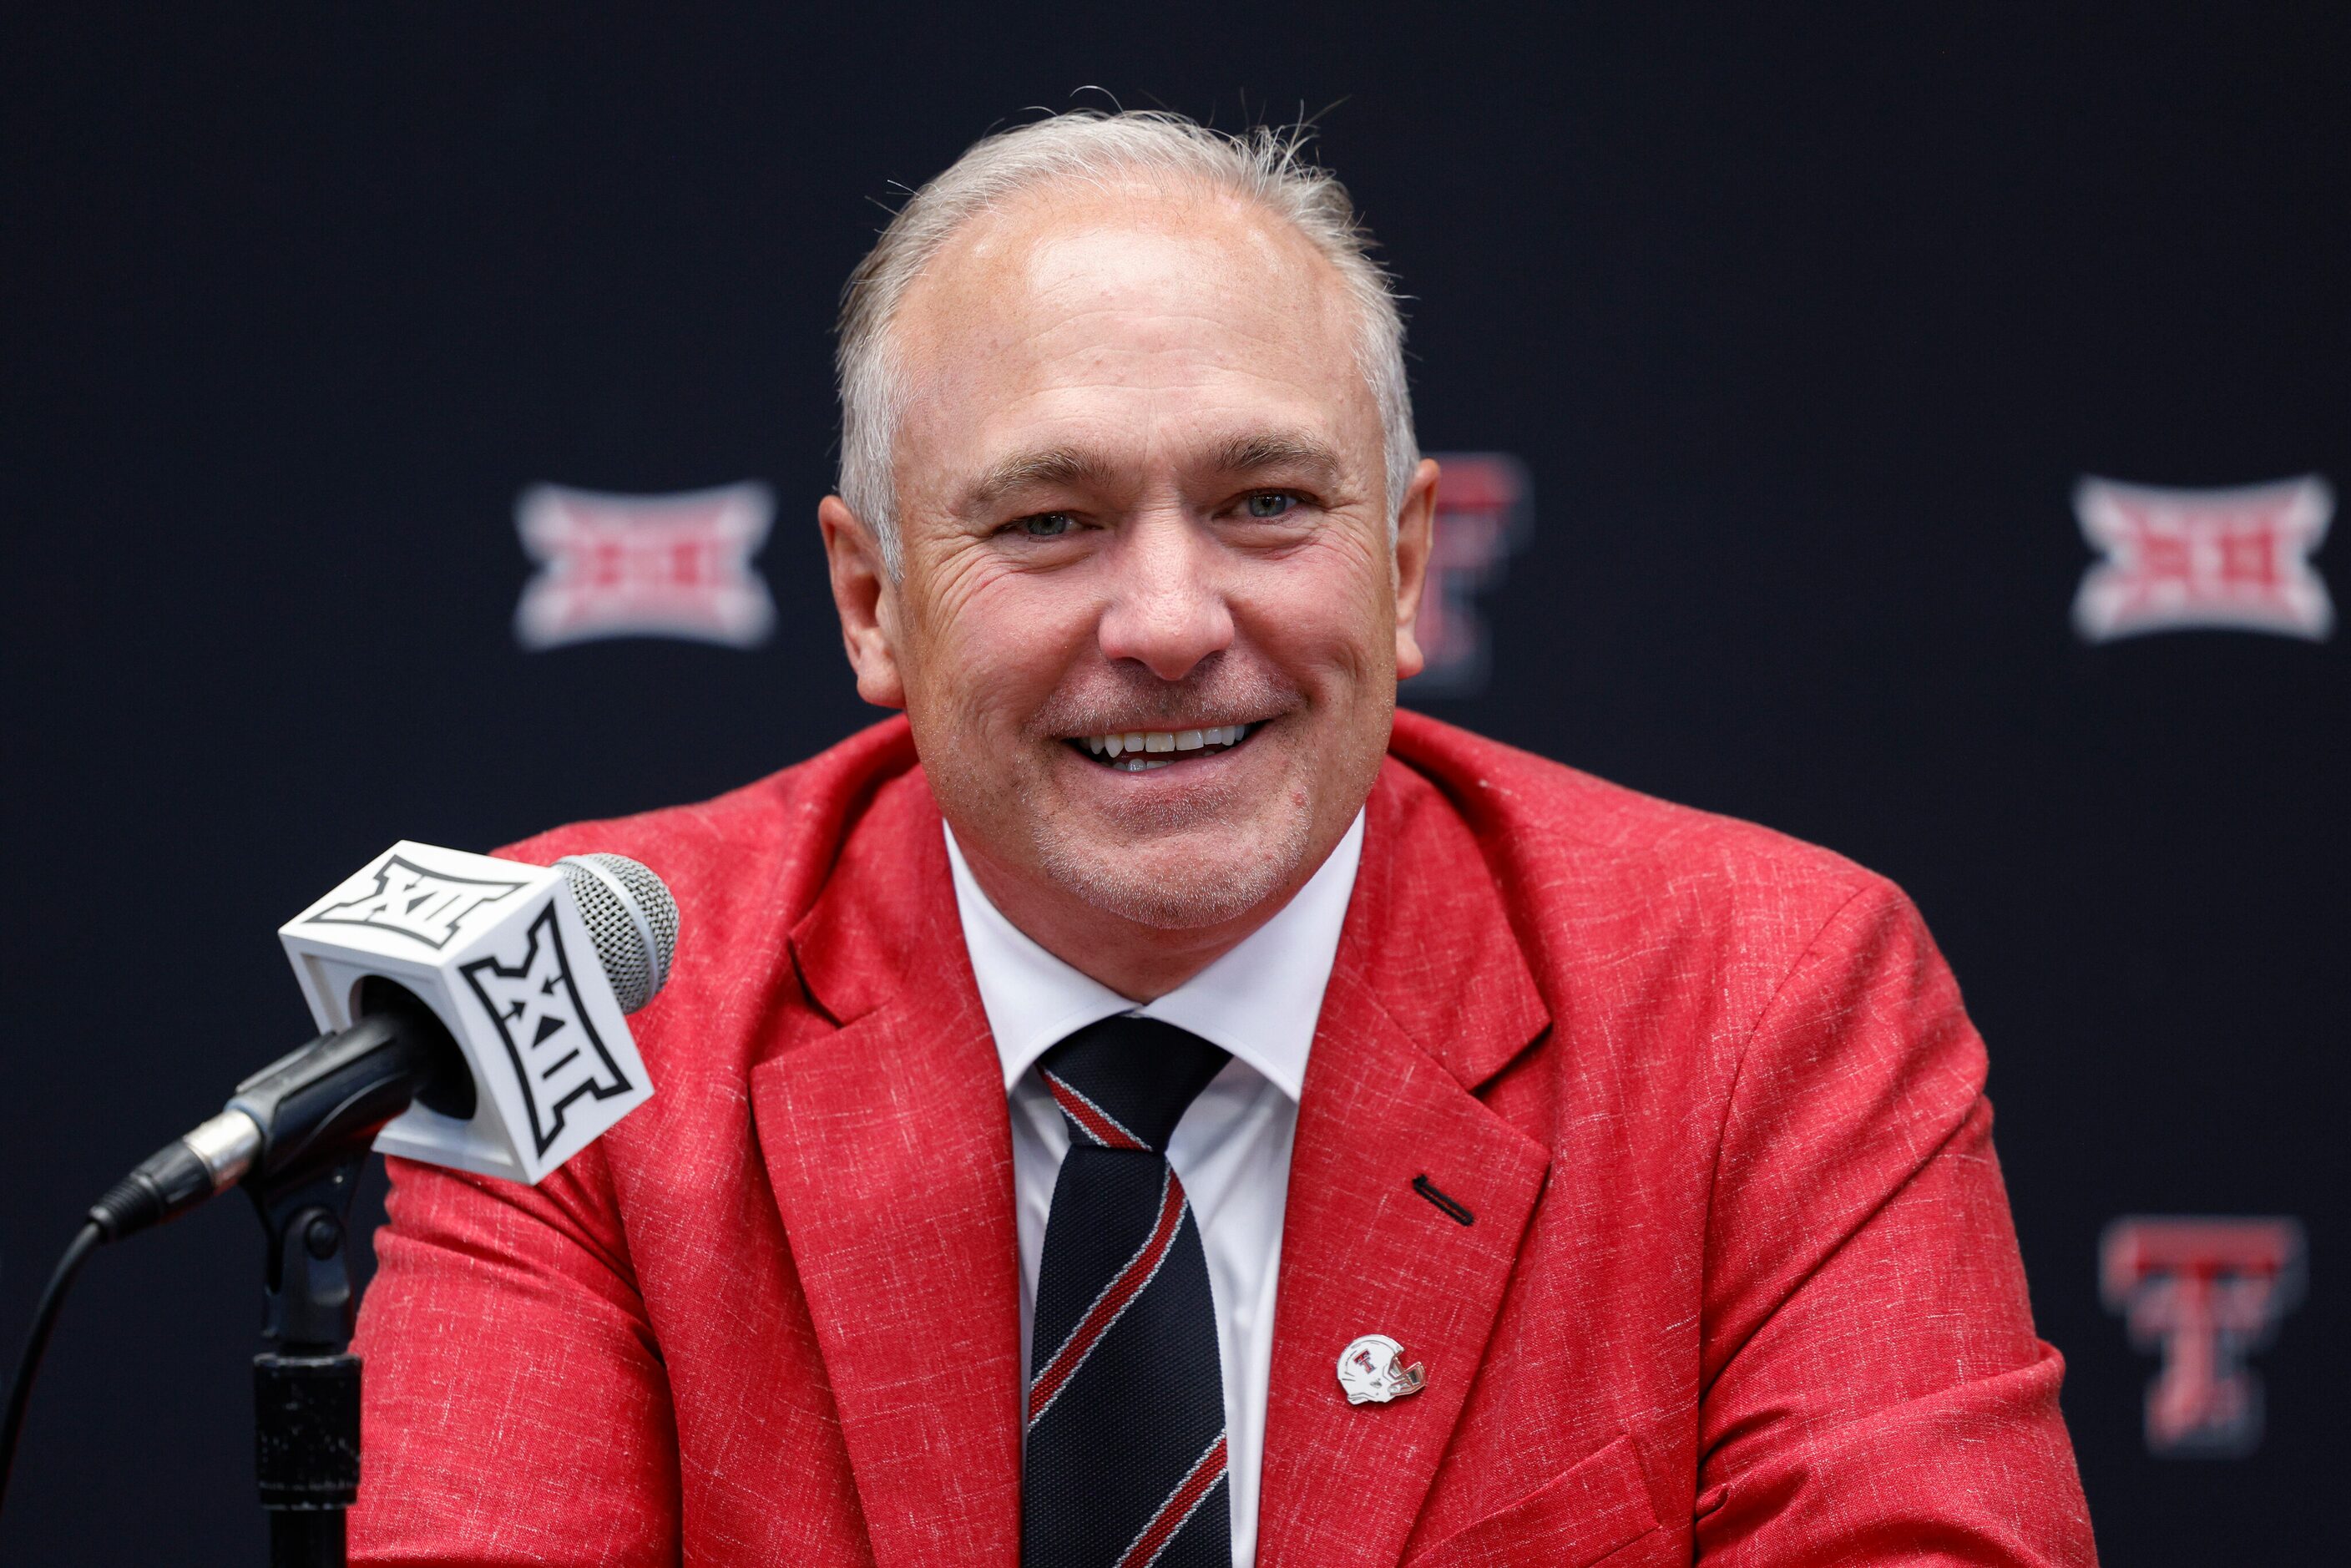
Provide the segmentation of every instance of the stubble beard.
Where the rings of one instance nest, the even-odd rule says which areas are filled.
[[[1095,909],[1141,925],[1162,930],[1193,930],[1235,919],[1290,886],[1312,841],[1313,812],[1310,791],[1293,779],[1281,788],[1278,802],[1251,823],[1230,821],[1230,795],[1126,807],[1093,834],[1072,829],[1067,818],[1046,812],[1034,824],[1037,863],[1057,885]],[[1163,682],[1129,668],[1102,669],[1055,693],[1034,722],[1047,735],[1091,733],[1121,725],[1143,727],[1156,714],[1170,727],[1207,712],[1255,718],[1296,714],[1305,704],[1296,685],[1248,655],[1221,652],[1206,659],[1180,682]],[[1170,869],[1157,844],[1195,839],[1214,848]]]
[[[1149,863],[1164,858],[1073,831],[1056,820],[1043,821],[1036,844],[1039,864],[1054,883],[1092,907],[1137,925],[1162,930],[1194,930],[1234,920],[1289,888],[1305,859],[1312,837],[1312,811],[1302,792],[1290,795],[1267,835],[1233,852],[1186,865],[1183,873],[1166,874]],[[1179,808],[1141,812],[1130,841],[1144,843],[1215,826]]]

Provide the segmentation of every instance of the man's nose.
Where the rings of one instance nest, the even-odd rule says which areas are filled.
[[[1181,680],[1202,660],[1228,647],[1233,638],[1233,622],[1217,579],[1215,546],[1186,519],[1156,517],[1132,525],[1114,550],[1110,601],[1102,618],[1098,636],[1102,653],[1112,661],[1134,660],[1165,681]]]

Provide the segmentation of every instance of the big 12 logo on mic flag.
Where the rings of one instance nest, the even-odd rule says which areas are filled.
[[[590,936],[560,872],[405,841],[394,845],[279,930],[319,1029],[335,1031],[356,1021],[364,983],[377,977],[401,985],[433,1009],[465,1056],[476,1086],[476,1112],[463,1121],[417,1103],[382,1129],[377,1150],[534,1184],[652,1096],[653,1089]]]
[[[2278,483],[2227,489],[2166,489],[2085,477],[2076,487],[2074,507],[2085,538],[2105,557],[2087,570],[2076,596],[2073,616],[2081,637],[2094,643],[2148,632],[2199,628],[2233,629],[2324,641],[2331,633],[2335,617],[2327,589],[2309,559],[2325,536],[2333,507],[2333,493],[2321,477],[2309,476]]]
[[[2163,1456],[2241,1457],[2258,1447],[2263,1429],[2262,1388],[2243,1358],[2268,1343],[2283,1315],[2299,1302],[2304,1280],[2304,1241],[2301,1225],[2289,1218],[2125,1217],[2107,1226],[2100,1249],[2101,1291],[2109,1309],[2124,1313],[2133,1343],[2159,1350],[2163,1364],[2146,1391],[2144,1431],[2149,1451]]]
[[[474,911],[521,889],[526,883],[509,873],[480,878],[455,876],[417,865],[395,852],[371,867],[372,883],[353,897],[330,904],[310,917],[312,925],[359,925],[402,933],[437,949],[445,946]]]
[[[517,502],[517,521],[524,548],[540,569],[526,586],[514,622],[518,643],[532,651],[611,637],[667,637],[750,648],[766,641],[776,614],[767,584],[751,561],[770,531],[774,498],[766,485],[748,482],[676,495],[621,496],[539,484],[526,491]]]

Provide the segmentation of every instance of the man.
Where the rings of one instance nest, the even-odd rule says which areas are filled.
[[[711,804],[548,834],[516,855],[620,849],[667,878],[685,916],[675,976],[636,1028],[658,1097],[538,1189],[401,1165],[361,1332],[369,1396],[359,1556],[382,1563],[1242,1564],[2090,1563],[2088,1526],[2056,1402],[2061,1364],[2034,1336],[1981,1094],[1984,1055],[1918,917],[1889,884],[1817,849],[1655,801],[1393,708],[1409,673],[1438,474],[1414,446],[1395,308],[1340,188],[1275,137],[1234,141],[1165,115],[1052,119],[987,140],[909,202],[852,279],[842,319],[842,480],[818,515],[860,693],[906,716]]]

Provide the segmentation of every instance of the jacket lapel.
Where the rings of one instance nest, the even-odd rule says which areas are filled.
[[[751,1091],[759,1142],[825,1362],[877,1564],[1016,1563],[1019,1553],[1019,1287],[1008,1120],[999,1066],[961,936],[937,816],[919,772],[889,785],[850,840],[824,895],[792,934],[794,956],[810,999],[826,1016],[799,1010],[779,1051],[751,1071]]]
[[[1304,1082],[1287,1204],[1260,1498],[1259,1563],[1388,1565],[1398,1562],[1470,1387],[1550,1163],[1542,1146],[1488,1109],[1472,1092],[1539,1037],[1550,1021],[1472,838],[1434,788],[1391,762],[1369,802],[1364,855]],[[1335,1376],[1342,1348],[1369,1333],[1390,1335],[1426,1370],[1426,1387],[1390,1404],[1348,1405]]]
[[[1433,787],[1391,761],[1368,803],[1365,851],[1305,1078],[1288,1198],[1260,1498],[1259,1562],[1395,1565],[1466,1400],[1549,1165],[1544,1148],[1484,1106],[1471,1091],[1499,1072],[1550,1023],[1472,838]],[[774,1052],[750,1073],[758,1140],[814,1322],[877,1565],[1018,1563],[1019,1546],[1019,1285],[1008,1120],[999,1066],[963,945],[935,809],[917,771],[887,785],[847,841],[824,894],[792,933],[793,955],[810,1008],[789,1009]],[[1395,1337],[1426,1371],[1426,1389],[1388,1405],[1348,1406],[1334,1375],[1341,1348],[1374,1332]],[[1467,1225],[1414,1186],[1417,1176],[1471,1218]]]

